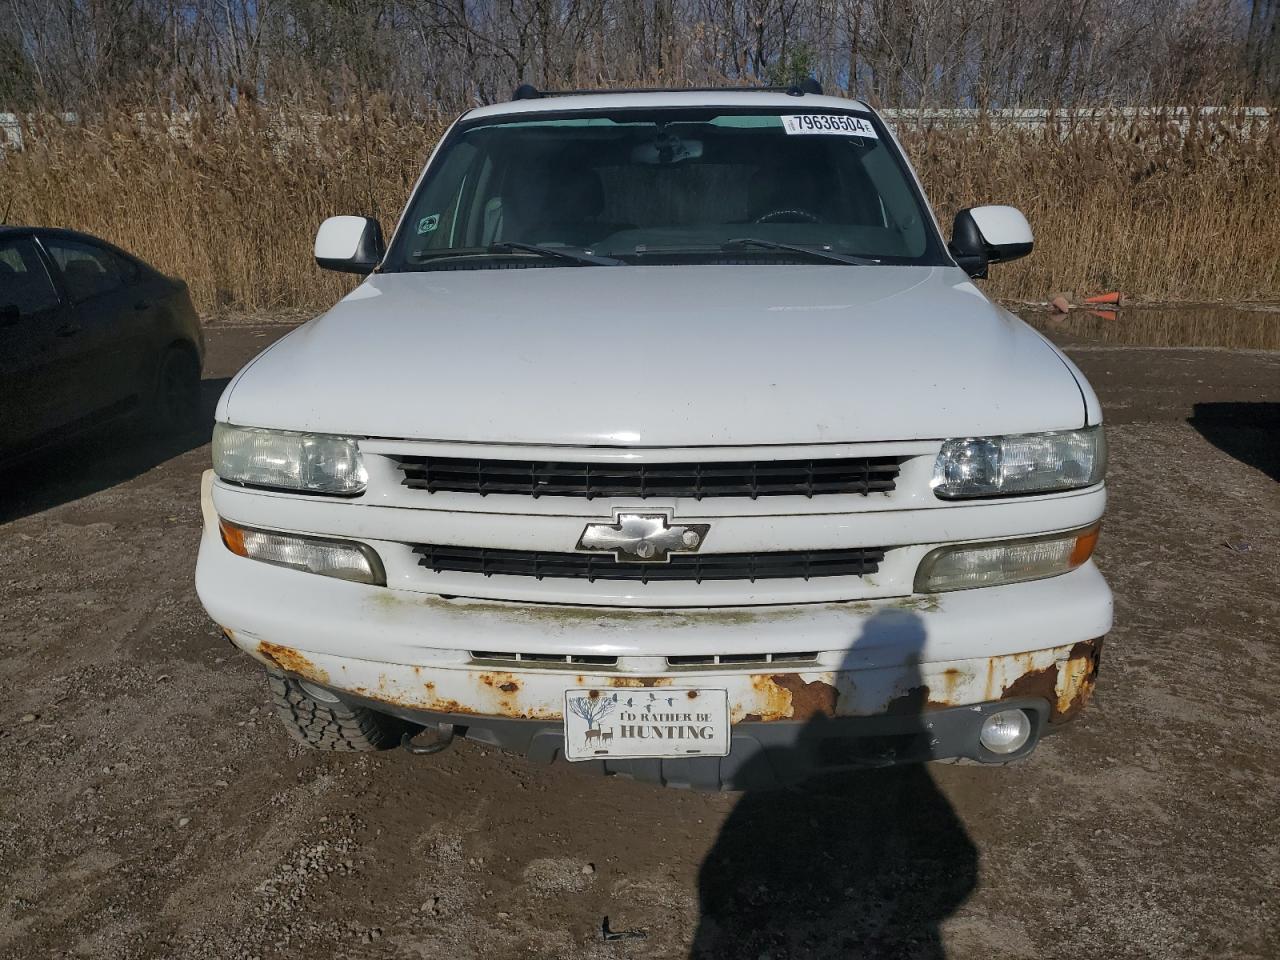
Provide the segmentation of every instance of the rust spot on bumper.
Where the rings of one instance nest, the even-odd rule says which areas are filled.
[[[1051,704],[1055,703],[1057,698],[1056,692],[1058,672],[1057,663],[1025,673],[1004,687],[1000,699],[1004,700],[1026,698],[1037,698],[1046,700]]]
[[[505,693],[517,693],[521,687],[521,682],[517,676],[508,672],[490,672],[480,674],[480,681],[487,686]]]
[[[790,692],[778,686],[770,675],[752,675],[750,679],[753,695],[749,701],[733,705],[731,716],[742,714],[741,720],[747,722],[763,722],[789,719],[791,715],[791,699]]]
[[[771,676],[772,683],[790,694],[790,717],[795,720],[805,720],[815,716],[831,717],[835,715],[838,692],[835,686],[820,680],[804,682],[798,674],[781,674]]]
[[[295,674],[319,684],[326,685],[330,682],[328,672],[314,664],[298,650],[269,642],[261,639],[258,643],[258,652],[267,660],[283,671]]]
[[[670,686],[675,678],[667,677],[638,677],[616,676],[608,678],[608,686],[618,688],[648,688],[666,686]]]
[[[1103,637],[1094,640],[1077,643],[1071,650],[1063,670],[1062,682],[1053,705],[1056,716],[1050,719],[1059,722],[1071,719],[1085,707],[1092,695],[1097,679],[1103,642]]]
[[[823,680],[806,681],[798,674],[778,674],[774,675],[751,675],[750,680],[755,695],[750,703],[736,706],[731,712],[735,717],[741,712],[741,722],[770,722],[782,720],[806,720],[816,716],[835,716],[838,692],[835,686]],[[744,713],[748,706],[753,709]]]
[[[1071,719],[1082,710],[1090,698],[1096,683],[1102,644],[1102,637],[1093,640],[1077,642],[1071,649],[1065,661],[1027,672],[1005,687],[999,699],[1038,698],[1047,701],[1050,707],[1049,722],[1058,723]]]

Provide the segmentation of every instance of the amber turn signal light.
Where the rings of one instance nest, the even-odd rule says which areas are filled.
[[[1070,557],[1070,565],[1073,569],[1083,564],[1089,560],[1095,550],[1100,534],[1100,524],[1095,524],[1094,526],[1082,532],[1078,536]]]
[[[245,530],[235,526],[220,518],[219,527],[222,540],[228,549],[239,556],[248,558],[249,554],[245,544]]]

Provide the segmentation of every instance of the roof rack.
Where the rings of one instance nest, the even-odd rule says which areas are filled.
[[[664,88],[617,88],[540,90],[531,84],[523,83],[515,89],[512,99],[517,101],[555,96],[571,96],[605,94],[703,93],[719,92],[756,93],[783,93],[790,96],[823,95],[822,85],[815,79],[807,78],[795,84],[784,86],[775,85],[750,87],[738,86],[723,86]]]

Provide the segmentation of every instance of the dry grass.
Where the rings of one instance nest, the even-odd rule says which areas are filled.
[[[102,236],[187,282],[200,310],[322,308],[352,286],[348,277],[318,270],[310,254],[316,228],[325,217],[338,212],[369,213],[391,228],[444,124],[437,120],[394,116],[374,102],[353,118],[332,112],[271,113],[257,108],[196,113],[188,123],[171,125],[166,117],[122,114],[74,128],[51,122],[25,133],[26,148],[0,159],[0,212],[10,206],[9,222],[71,227]]]
[[[179,127],[160,115],[140,118],[123,112],[73,128],[50,122],[26,132],[26,149],[0,158],[0,209],[13,222],[66,226],[102,235],[188,282],[202,310],[324,308],[350,287],[350,280],[315,269],[310,253],[315,228],[325,216],[340,212],[369,212],[391,227],[444,121],[396,114],[376,100],[336,113],[299,108],[273,112],[254,106],[198,113]],[[1039,237],[1034,257],[994,270],[990,290],[999,296],[1040,299],[1060,290],[1091,291],[1116,288],[1143,299],[1280,298],[1280,220],[1275,213],[1280,181],[1280,122],[1251,129],[1243,118],[1220,118],[1185,131],[1158,117],[1138,124],[1062,126],[1038,131],[980,127],[902,131],[902,136],[945,226],[958,207],[985,202],[1009,202],[1025,210]]]
[[[1118,289],[1134,297],[1157,300],[1270,299],[1280,298],[1280,220],[1276,215],[1280,176],[1280,122],[1219,115],[1210,121],[1196,120],[1185,130],[1160,115],[1138,123],[1073,125],[1069,119],[1042,131],[983,129],[907,132],[903,138],[940,216],[976,203],[1010,203],[1025,211],[1038,237],[1034,256],[992,271],[991,293],[1005,297],[1043,299],[1062,291],[1087,292]]]

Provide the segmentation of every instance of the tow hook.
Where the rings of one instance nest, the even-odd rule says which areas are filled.
[[[436,725],[437,735],[433,741],[423,744],[417,744],[413,742],[413,737],[407,732],[402,735],[400,746],[409,753],[418,756],[430,755],[442,752],[452,744],[455,736],[455,728],[453,724],[441,722]]]

